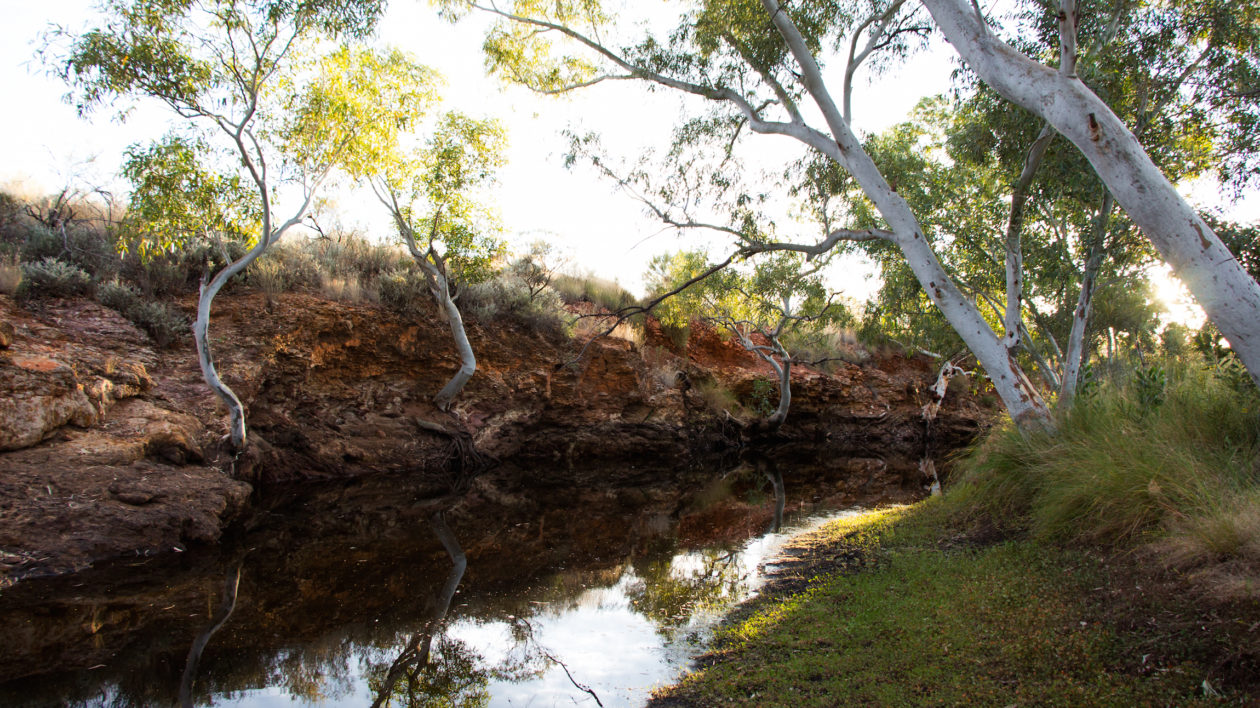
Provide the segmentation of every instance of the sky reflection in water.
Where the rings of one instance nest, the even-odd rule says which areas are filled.
[[[567,588],[563,579],[529,590],[528,606],[537,609],[528,618],[510,615],[466,617],[459,593],[434,642],[430,666],[416,672],[424,683],[410,697],[398,689],[384,705],[535,706],[596,705],[595,698],[574,683],[590,688],[604,706],[642,706],[653,688],[676,680],[726,609],[755,593],[764,580],[758,568],[791,535],[852,511],[808,517],[786,527],[782,533],[759,536],[736,548],[711,548],[658,559],[638,559],[625,563],[611,584],[590,581]],[[288,689],[276,686],[215,697],[211,705],[265,708],[284,706],[369,706],[376,700],[385,672],[411,636],[402,633],[392,650],[362,647],[349,651],[345,674],[323,678],[318,693],[296,696]]]

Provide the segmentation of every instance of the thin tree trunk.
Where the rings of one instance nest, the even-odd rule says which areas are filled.
[[[402,675],[411,667],[423,667],[428,663],[434,638],[438,635],[467,567],[467,558],[440,511],[431,518],[431,528],[442,544],[452,562],[452,567],[441,590],[430,602],[430,612],[421,630],[415,634],[389,668],[381,690],[371,705],[375,708],[386,704],[392,696]]]
[[[1105,239],[1113,204],[1112,195],[1108,191],[1104,197],[1102,206],[1093,226],[1089,251],[1082,276],[1082,282],[1077,305],[1074,310],[1067,351],[1063,364],[1063,373],[1059,399],[1061,405],[1071,405],[1079,384],[1079,375],[1084,359],[1084,338],[1088,325],[1097,279],[1105,252]]]
[[[1193,208],[1185,201],[1150,158],[1135,136],[1098,96],[1074,76],[1055,71],[1028,58],[993,35],[970,0],[923,0],[933,19],[967,64],[1001,95],[1046,120],[1083,153],[1116,200],[1140,228],[1219,329],[1256,383],[1260,385],[1260,287]]]
[[[1021,343],[1022,301],[1023,281],[1022,234],[1028,191],[1045,154],[1055,134],[1053,128],[1046,123],[1031,146],[1021,173],[1013,187],[1005,244],[1006,306],[1004,317],[1005,335],[1005,346],[1013,356]]]
[[[774,368],[778,377],[780,397],[776,409],[766,420],[767,428],[772,431],[779,429],[785,421],[790,408],[791,400],[791,385],[790,381],[791,365],[790,359],[784,354],[781,365],[776,363],[772,357],[764,357]]]
[[[213,635],[225,624],[234,610],[236,604],[241,571],[241,566],[237,565],[235,569],[227,574],[224,583],[220,605],[212,616],[208,625],[198,636],[190,648],[181,679],[179,691],[179,700],[182,708],[193,708],[192,691],[201,656]]]
[[[756,354],[770,365],[776,374],[779,391],[779,400],[775,410],[763,422],[764,429],[771,432],[778,430],[786,420],[791,405],[791,385],[790,381],[791,363],[790,356],[778,340],[777,336],[761,332],[770,341],[770,347],[761,346],[754,343],[748,334],[741,330],[738,325],[728,324],[728,329],[736,334],[745,349]],[[782,321],[780,327],[784,326]]]
[[[434,398],[434,403],[440,410],[447,410],[453,400],[462,390],[475,373],[477,364],[475,354],[468,338],[460,310],[451,295],[446,277],[430,264],[424,263],[431,269],[430,276],[434,285],[432,292],[438,305],[442,308],[446,316],[461,363],[460,367]]]
[[[433,297],[446,316],[461,363],[460,367],[433,399],[435,405],[441,410],[447,410],[455,397],[459,394],[476,371],[476,357],[468,338],[461,313],[451,294],[444,261],[433,249],[432,241],[437,228],[437,223],[435,218],[428,253],[422,252],[416,242],[415,234],[402,217],[399,210],[381,196],[381,199],[391,210],[414,260],[425,272]]]
[[[243,256],[222,269],[212,277],[208,283],[203,282],[200,289],[197,312],[192,328],[198,360],[204,380],[220,400],[227,406],[229,414],[229,443],[233,452],[238,453],[244,450],[247,444],[247,431],[243,404],[231,388],[224,383],[217,372],[208,337],[212,302],[216,295],[229,280],[246,268],[263,253],[274,239],[268,233]]]

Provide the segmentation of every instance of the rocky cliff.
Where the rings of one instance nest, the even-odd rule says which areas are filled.
[[[256,504],[257,490],[308,480],[401,476],[416,498],[439,497],[460,486],[453,439],[433,431],[433,424],[462,432],[494,466],[469,491],[478,498],[518,497],[576,488],[632,491],[722,457],[746,444],[738,412],[718,409],[697,392],[696,382],[720,385],[746,401],[769,371],[734,345],[702,331],[683,351],[649,332],[647,345],[612,338],[594,343],[577,362],[578,342],[510,320],[470,324],[470,337],[479,356],[479,371],[449,413],[436,410],[428,401],[458,366],[446,325],[435,316],[402,317],[373,305],[326,301],[306,294],[285,294],[270,304],[261,294],[244,293],[218,299],[211,335],[221,373],[246,404],[252,444],[247,455],[234,459],[223,453],[224,412],[202,381],[190,343],[160,351],[119,314],[86,300],[42,301],[23,307],[0,295],[0,585],[22,577],[71,571],[105,558],[161,553],[216,541],[229,523]],[[972,438],[987,415],[966,390],[954,393],[927,440],[918,414],[935,373],[930,362],[889,357],[861,365],[842,365],[830,375],[801,367],[794,376],[794,407],[776,443],[784,456],[824,462],[837,481],[831,487],[842,498],[889,498],[920,493],[916,462],[926,449],[947,450]]]

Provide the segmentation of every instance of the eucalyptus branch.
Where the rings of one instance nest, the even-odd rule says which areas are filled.
[[[594,341],[607,337],[619,326],[632,317],[647,314],[670,298],[678,295],[744,257],[742,250],[733,253],[720,263],[716,264],[672,289],[661,294],[644,304],[638,304],[621,308],[615,312],[594,314],[588,317],[614,318],[612,324],[588,339],[575,357],[561,365],[572,364],[582,359]]]
[[[746,117],[752,130],[759,133],[790,136],[825,151],[827,144],[835,145],[826,135],[802,123],[765,121],[746,97],[728,88],[716,88],[664,75],[642,66],[636,65],[596,41],[573,29],[544,20],[517,15],[497,8],[476,3],[470,3],[471,7],[514,22],[548,29],[564,35],[585,46],[628,72],[635,77],[715,101],[725,101],[731,103]]]
[[[887,24],[900,9],[906,0],[895,0],[883,13],[873,14],[865,20],[854,30],[850,41],[849,54],[843,82],[843,114],[845,122],[851,124],[852,118],[851,106],[852,82],[858,68],[875,49],[875,45],[886,30]],[[875,28],[868,36],[867,43],[859,53],[857,50],[857,43],[863,32],[873,24]]]
[[[1060,43],[1060,72],[1065,76],[1071,78],[1077,78],[1076,66],[1078,58],[1077,43],[1077,30],[1079,22],[1079,16],[1077,10],[1077,0],[1060,0],[1060,6],[1058,16]]]
[[[1022,234],[1024,223],[1024,212],[1029,190],[1046,152],[1056,133],[1050,123],[1045,123],[1030,148],[1022,170],[1012,189],[1010,211],[1005,238],[1006,309],[1003,318],[1007,350],[1015,350],[1020,342],[1020,329],[1021,303],[1023,296],[1023,271]]]
[[[845,229],[837,229],[828,234],[826,238],[815,244],[801,244],[786,242],[752,242],[746,247],[746,251],[751,254],[780,251],[786,251],[804,253],[810,259],[829,251],[841,242],[866,242],[892,239],[892,232],[880,229],[863,229],[859,230]]]
[[[773,75],[771,71],[762,67],[758,63],[754,62],[745,44],[739,41],[729,32],[723,32],[723,38],[758,75],[769,85],[781,104],[788,113],[793,123],[805,124],[797,104],[784,87]],[[897,0],[901,3],[905,0]]]
[[[609,75],[603,75],[590,80],[564,86],[554,89],[533,89],[538,93],[546,95],[562,95],[577,90],[583,89],[589,87],[608,81],[635,80],[640,77],[628,74],[622,75],[611,74]]]

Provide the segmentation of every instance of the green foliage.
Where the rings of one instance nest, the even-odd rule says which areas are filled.
[[[39,261],[21,264],[22,278],[17,293],[18,299],[49,298],[65,298],[87,295],[92,290],[92,282],[88,273],[78,266],[53,258],[45,258]]]
[[[499,236],[501,229],[496,215],[482,206],[479,199],[480,193],[494,181],[497,169],[503,165],[506,139],[503,127],[496,120],[477,120],[452,111],[440,117],[422,148],[406,152],[397,147],[381,162],[371,166],[374,188],[387,206],[404,242],[413,252],[414,257],[427,260],[430,267],[440,270],[443,277],[465,283],[479,283],[492,276],[495,262],[504,254],[505,246]]]
[[[748,407],[757,415],[761,417],[766,417],[773,413],[777,406],[777,382],[769,379],[756,379],[753,383]]]
[[[118,247],[125,252],[134,250],[143,262],[159,254],[206,246],[215,241],[242,241],[250,246],[257,237],[262,208],[257,190],[248,188],[240,176],[219,173],[207,166],[209,148],[204,141],[195,141],[175,136],[168,136],[147,146],[133,146],[128,149],[122,173],[132,186],[126,218],[123,223]]]
[[[143,95],[158,97],[170,104],[192,106],[213,105],[223,84],[247,85],[272,73],[294,39],[316,36],[354,38],[369,35],[385,4],[380,0],[212,0],[203,3],[175,2],[168,0],[108,0],[104,5],[106,23],[73,39],[69,58],[60,69],[64,78],[78,89],[75,102],[83,113],[118,96]],[[255,47],[257,66],[230,63],[213,48],[226,45]],[[221,32],[225,42],[205,42],[206,32]]]
[[[795,359],[829,371],[837,361],[853,364],[859,364],[868,360],[871,354],[851,327],[834,323],[824,327],[792,331],[783,338],[785,348],[792,352]]]
[[[140,300],[139,293],[127,284],[116,281],[110,281],[99,284],[96,291],[96,300],[104,306],[124,314]]]
[[[167,303],[155,301],[140,301],[124,314],[142,330],[146,332],[158,347],[171,347],[190,331],[190,322],[184,314]]]
[[[247,281],[273,296],[281,292],[302,289],[318,289],[322,284],[322,270],[319,262],[311,252],[309,246],[305,247],[282,244],[272,249],[266,254],[252,263],[246,272]]]
[[[288,87],[283,125],[280,134],[287,158],[303,165],[322,165],[334,160],[352,179],[359,179],[375,173],[401,153],[403,136],[416,126],[425,113],[438,99],[435,88],[441,77],[428,67],[416,63],[410,55],[398,50],[377,50],[344,46],[319,57],[312,68],[313,78],[299,88]]]
[[[397,245],[384,245],[372,243],[363,238],[346,236],[337,240],[324,239],[305,242],[305,247],[312,255],[324,272],[330,275],[340,277],[353,276],[365,282],[373,280],[382,274],[406,268],[413,262]]]
[[[567,333],[563,305],[558,295],[548,288],[535,292],[515,272],[505,271],[485,281],[467,286],[460,292],[461,311],[485,325],[497,320],[515,321],[534,331],[556,339],[562,337]]]
[[[633,295],[615,282],[588,275],[582,276],[567,274],[558,274],[551,284],[564,302],[571,305],[586,302],[595,304],[611,312],[636,304],[637,300]]]
[[[313,193],[337,165],[355,175],[390,147],[388,140],[423,110],[432,79],[431,72],[412,64],[402,53],[355,50],[345,45],[321,58],[315,51],[328,41],[358,39],[369,33],[384,6],[380,0],[214,0],[192,3],[157,0],[109,0],[101,25],[72,38],[60,70],[73,89],[81,111],[117,99],[156,99],[188,122],[178,132],[150,145],[131,148],[124,173],[134,186],[120,247],[137,251],[143,261],[157,254],[236,239],[263,250],[299,220],[305,205],[288,221],[274,213],[278,184],[291,180]],[[223,152],[215,151],[210,138],[217,138]]]
[[[1140,367],[1134,371],[1134,386],[1137,402],[1142,411],[1148,411],[1163,404],[1167,382],[1164,369],[1156,364],[1146,367]]]
[[[557,276],[558,261],[554,248],[545,241],[538,240],[531,243],[524,252],[516,254],[509,263],[508,269],[511,274],[527,287],[532,297],[537,296],[551,289],[552,282]]]

